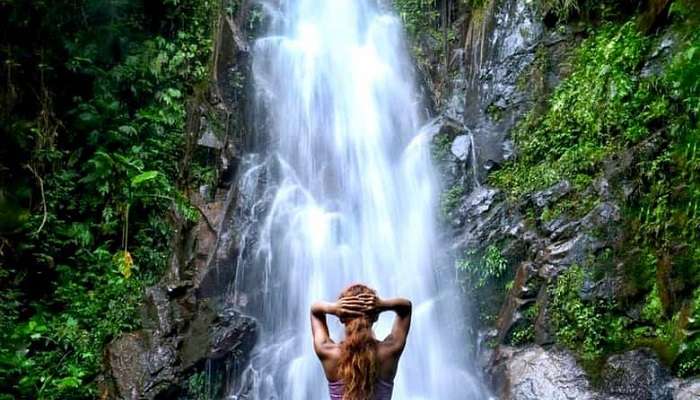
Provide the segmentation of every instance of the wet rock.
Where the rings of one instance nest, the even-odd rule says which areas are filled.
[[[641,73],[642,77],[646,78],[659,75],[663,72],[665,64],[666,64],[669,56],[676,41],[676,38],[670,33],[666,33],[660,40],[660,41],[643,67]]]
[[[503,141],[502,146],[503,160],[507,161],[512,159],[515,153],[513,140],[507,139]]]
[[[455,246],[462,248],[480,249],[484,248],[490,243],[496,243],[502,236],[507,236],[509,231],[517,231],[517,217],[506,213],[507,206],[503,194],[499,190],[486,186],[480,186],[473,190],[457,210],[457,226],[464,228],[459,239],[455,242]]]
[[[562,236],[570,236],[574,228],[575,230],[576,225],[570,223],[570,219],[565,215],[562,215],[558,217],[549,221],[543,222],[542,227],[545,233],[551,235],[550,238],[554,240]]]
[[[539,192],[534,193],[531,197],[531,201],[535,204],[534,205],[541,209],[550,205],[554,203],[566,195],[570,192],[572,188],[570,182],[565,180],[556,184],[549,188]]]
[[[562,74],[559,61],[568,57],[568,50],[575,42],[570,31],[546,31],[538,6],[534,2],[526,0],[503,1],[497,0],[485,4],[465,25],[465,46],[453,55],[450,76],[444,102],[437,102],[442,105],[441,113],[460,119],[474,133],[474,145],[477,149],[476,160],[480,181],[493,169],[483,168],[488,164],[494,168],[513,157],[514,150],[509,138],[510,131],[533,106],[547,89],[557,84]],[[533,80],[529,75],[544,65],[552,66],[538,72],[543,78]],[[542,53],[546,55],[545,62],[537,62]]]
[[[146,399],[153,399],[165,392],[169,391],[170,387],[176,385],[175,348],[169,343],[164,343],[153,346],[148,330],[135,333],[122,335],[108,346],[107,353],[107,362],[111,370],[117,391],[116,397],[129,400]]]
[[[207,126],[204,132],[198,140],[197,145],[209,148],[219,150],[223,149],[224,145],[221,139],[217,137],[213,130],[206,121],[202,123],[202,126]]]
[[[548,351],[539,346],[532,346],[521,349],[502,346],[498,351],[493,372],[495,386],[497,390],[497,394],[501,400],[593,400],[598,398],[596,393],[592,389],[587,376],[570,353],[562,350],[552,350]]]
[[[502,400],[579,399],[602,400],[682,400],[697,399],[700,392],[700,381],[696,379],[687,381],[675,380],[671,381],[669,373],[649,350],[643,349],[631,351],[610,357],[603,366],[600,379],[603,385],[597,388],[593,387],[588,376],[582,369],[572,354],[567,351],[555,348],[547,349],[534,345],[518,349],[505,346],[498,347],[492,361],[491,371],[495,386]]]
[[[673,394],[673,400],[695,400],[700,399],[700,378],[694,378],[696,379],[682,380],[677,379],[669,383],[668,387],[672,390]]]
[[[256,321],[233,310],[229,309],[223,314],[212,328],[210,333],[211,343],[208,359],[220,359],[227,356],[232,353],[240,355],[249,353],[252,349],[257,339],[257,328]]]
[[[501,164],[499,162],[492,160],[486,160],[483,165],[483,167],[486,171],[491,172],[495,171],[501,168]]]
[[[590,254],[594,254],[596,251],[605,247],[605,243],[591,235],[587,233],[581,233],[568,240],[554,243],[546,247],[544,251],[546,255],[546,261],[550,264],[564,269],[575,264],[582,265],[588,258]]]
[[[176,398],[186,377],[197,365],[201,365],[206,361],[213,361],[233,356],[244,359],[251,349],[257,337],[256,321],[230,309],[219,314],[206,304],[200,304],[199,309],[190,316],[193,320],[188,324],[178,324],[172,321],[173,312],[163,310],[163,306],[167,304],[158,290],[151,289],[151,301],[156,302],[156,314],[161,321],[151,321],[150,325],[155,326],[155,330],[147,329],[122,335],[107,346],[107,361],[116,391],[112,397],[126,399],[137,399]],[[185,330],[162,329],[162,320],[167,320],[164,326],[170,327],[178,325]]]
[[[451,147],[451,151],[453,155],[462,161],[466,161],[470,154],[471,148],[471,140],[470,136],[466,135],[458,135],[453,141]]]
[[[459,121],[464,121],[464,114],[466,98],[464,94],[468,86],[468,82],[466,77],[465,54],[464,49],[460,48],[453,52],[451,63],[457,72],[453,74],[448,86],[449,93],[446,97],[442,114],[452,119]]]
[[[498,329],[487,329],[478,331],[477,338],[478,336],[477,345],[477,364],[481,369],[485,370],[489,367],[491,359],[494,355],[495,348],[494,344],[498,341]]]
[[[247,354],[252,348],[257,338],[256,322],[251,318],[243,315],[232,309],[226,309],[218,313],[213,312],[210,307],[206,307],[197,312],[195,318],[190,325],[182,344],[180,351],[181,364],[185,370],[205,360],[216,360],[232,354]]]
[[[536,317],[534,323],[534,340],[537,345],[549,345],[555,343],[555,336],[550,323],[549,307],[548,306],[550,297],[547,285],[542,285],[539,292],[536,300],[536,304],[539,309],[539,312]]]
[[[609,357],[604,366],[601,375],[603,385],[602,390],[608,395],[621,400],[673,400],[672,390],[666,385],[670,380],[670,372],[662,366],[659,360],[650,350],[640,349]]]
[[[535,302],[535,299],[539,292],[542,282],[537,273],[536,265],[530,262],[523,262],[518,268],[513,282],[513,286],[509,292],[499,314],[497,323],[498,333],[498,342],[503,343],[513,330],[523,319],[522,311],[527,306]]]
[[[603,300],[612,301],[623,291],[624,283],[622,277],[616,276],[608,276],[596,281],[592,280],[590,276],[586,276],[580,294],[581,299],[585,301]]]

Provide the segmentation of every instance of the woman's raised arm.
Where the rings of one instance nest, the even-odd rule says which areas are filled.
[[[330,337],[326,317],[327,314],[334,315],[340,318],[351,317],[355,317],[364,315],[365,303],[359,299],[353,297],[351,298],[344,298],[334,303],[319,301],[314,303],[311,307],[311,325],[313,338],[314,350],[321,359],[327,357],[335,344]]]
[[[410,300],[403,298],[381,299],[377,297],[370,300],[371,306],[375,311],[379,313],[387,311],[392,311],[396,313],[396,317],[390,334],[384,339],[383,343],[391,349],[392,353],[399,354],[403,351],[410,328],[412,311],[412,304]]]

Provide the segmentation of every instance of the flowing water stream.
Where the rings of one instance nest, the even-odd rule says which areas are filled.
[[[454,321],[463,317],[449,280],[437,273],[434,263],[441,249],[436,239],[436,212],[439,189],[431,162],[429,142],[435,126],[424,122],[411,61],[408,56],[400,19],[375,0],[285,0],[264,4],[272,20],[267,35],[254,43],[253,62],[259,133],[265,140],[260,152],[246,156],[238,185],[247,223],[241,230],[237,274],[231,296],[238,306],[261,321],[261,337],[248,364],[228,395],[228,399],[287,400],[319,400],[329,398],[325,379],[312,348],[308,311],[311,302],[320,299],[332,300],[349,283],[362,282],[377,289],[381,297],[407,296],[414,302],[414,316],[411,334],[396,378],[394,399],[403,400],[447,400],[487,398],[468,366],[465,337],[458,337]],[[378,338],[388,333],[394,315],[382,315],[375,328]],[[335,318],[328,318],[332,335],[340,341],[343,331]]]

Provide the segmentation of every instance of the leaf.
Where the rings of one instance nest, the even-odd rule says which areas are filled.
[[[128,251],[124,250],[125,251],[120,251],[115,254],[113,258],[113,261],[116,266],[121,274],[127,279],[131,277],[132,273],[133,263],[133,259],[131,255]]]
[[[140,174],[132,178],[131,183],[131,187],[136,187],[146,182],[156,179],[159,175],[159,171],[158,171],[150,170],[152,171],[147,171]]]
[[[127,136],[136,136],[138,132],[136,128],[130,125],[123,125],[118,128],[118,131]]]
[[[143,167],[143,163],[139,160],[133,160],[127,157],[120,154],[114,153],[113,157],[115,161],[124,166],[129,170],[129,169],[133,172],[141,172]]]

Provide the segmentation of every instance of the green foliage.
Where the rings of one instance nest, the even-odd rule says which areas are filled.
[[[173,230],[171,221],[174,214],[193,221],[199,214],[188,202],[186,192],[194,183],[182,162],[187,151],[186,103],[207,76],[211,49],[211,29],[216,3],[209,0],[178,1],[168,0],[155,4],[126,0],[107,2],[87,0],[71,2],[32,2],[6,1],[0,4],[3,36],[9,39],[0,51],[6,63],[0,95],[3,145],[0,151],[0,351],[0,397],[54,399],[97,398],[95,379],[101,369],[103,345],[122,332],[139,328],[138,309],[145,286],[155,283],[166,267]]]
[[[456,267],[458,271],[466,274],[472,288],[477,289],[483,288],[489,283],[502,277],[508,266],[508,263],[501,253],[500,249],[494,245],[489,245],[486,249],[483,255],[478,262],[474,262],[473,254],[463,259],[457,260]]]
[[[563,214],[580,218],[598,201],[595,192],[590,190],[591,183],[603,173],[603,163],[632,148],[647,148],[651,142],[655,151],[635,153],[639,160],[625,174],[626,181],[635,183],[638,192],[620,202],[624,208],[624,233],[611,265],[623,264],[625,288],[614,301],[584,300],[580,292],[585,279],[596,280],[595,276],[587,277],[584,268],[574,267],[561,275],[551,293],[551,317],[558,342],[574,351],[590,366],[610,353],[639,346],[652,347],[677,374],[688,376],[698,373],[700,356],[696,325],[698,287],[700,283],[700,243],[698,239],[700,220],[697,209],[700,198],[700,164],[698,160],[700,89],[697,79],[700,68],[700,34],[697,29],[698,13],[687,1],[675,1],[671,7],[675,40],[672,58],[659,66],[663,73],[641,73],[652,51],[656,49],[662,39],[640,33],[635,22],[604,24],[582,43],[572,60],[571,75],[557,88],[544,110],[535,109],[517,128],[514,137],[519,153],[517,159],[492,175],[492,183],[506,190],[512,198],[520,199],[564,179],[573,182],[573,191],[543,211],[540,219],[548,221]],[[643,302],[640,317],[632,321],[622,309]],[[602,271],[597,259],[591,273]],[[517,338],[527,337],[527,331],[522,331]]]
[[[562,19],[566,19],[573,14],[581,11],[582,5],[583,1],[579,0],[542,0],[541,3],[546,12],[552,12]]]
[[[625,144],[649,136],[651,126],[663,116],[668,106],[666,99],[655,96],[653,79],[642,79],[638,77],[644,56],[648,53],[649,43],[637,30],[634,23],[630,22],[621,26],[609,25],[583,43],[573,60],[574,71],[555,91],[544,114],[530,113],[513,134],[518,147],[518,160],[492,175],[492,182],[515,196],[542,189],[564,179],[568,179],[579,188],[586,187],[599,169],[601,161]]]
[[[581,352],[584,359],[591,359],[600,355],[602,351],[602,330],[600,314],[594,305],[583,302],[580,298],[579,291],[583,285],[584,277],[583,270],[575,265],[559,277],[556,285],[551,292],[552,300],[550,305],[551,313],[551,321],[556,333],[557,340],[564,345],[571,349],[575,349]]]
[[[441,214],[443,218],[447,218],[454,209],[459,206],[461,200],[465,190],[462,185],[456,185],[441,194],[440,204],[441,206]]]
[[[538,0],[537,4],[545,15],[552,15],[561,23],[573,20],[582,20],[589,23],[598,20],[611,20],[634,11],[639,5],[645,3],[639,0],[626,0],[622,1],[618,0]]]
[[[443,59],[448,53],[451,46],[455,45],[458,38],[458,33],[447,19],[445,13],[445,3],[434,0],[393,0],[394,8],[402,20],[412,45],[412,50],[415,58],[420,67],[428,68],[432,57],[436,57],[432,61]],[[481,4],[485,0],[460,0],[452,2],[447,2],[448,6],[457,10],[472,3]]]
[[[210,399],[210,397],[207,388],[207,375],[205,371],[202,371],[191,375],[187,382],[188,398],[194,400],[206,400]]]
[[[436,0],[394,0],[394,5],[397,12],[402,19],[408,33],[413,36],[417,35],[421,33],[429,32],[438,26],[440,14],[438,9]]]
[[[433,159],[439,161],[445,159],[450,153],[451,145],[454,138],[449,135],[445,134],[439,134],[434,136],[433,140],[431,143],[431,152]]]
[[[557,278],[556,285],[550,290],[551,302],[549,306],[552,325],[558,342],[569,348],[580,356],[583,361],[590,364],[609,352],[618,351],[629,341],[626,328],[628,322],[627,318],[616,316],[613,312],[615,305],[599,300],[583,300],[581,293],[586,276],[584,270],[578,266],[572,266]]]
[[[540,311],[539,304],[536,303],[528,306],[522,313],[522,319],[513,330],[510,334],[508,339],[507,339],[510,344],[516,346],[521,346],[525,344],[534,342],[535,332],[534,325]]]
[[[678,353],[674,361],[674,367],[680,376],[686,377],[697,376],[700,372],[700,289],[696,289],[694,293],[688,309],[687,315],[679,314],[679,318],[681,319],[680,332],[682,334],[683,340],[678,349]]]

